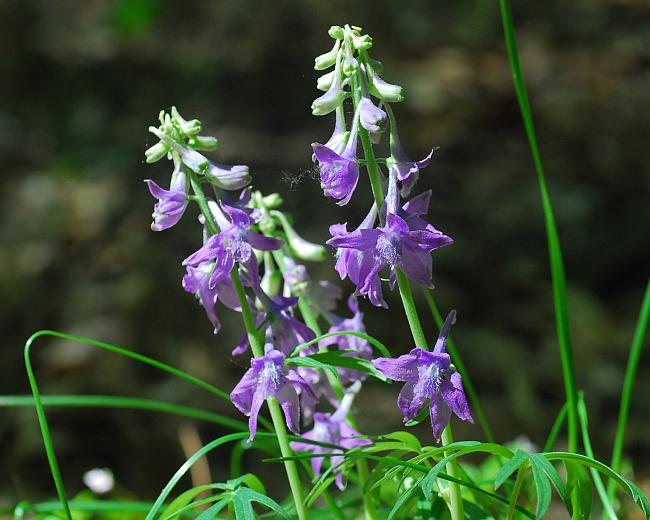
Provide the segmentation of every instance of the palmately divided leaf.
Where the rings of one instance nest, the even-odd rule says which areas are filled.
[[[499,488],[528,458],[526,453],[520,450],[518,450],[510,460],[500,468],[497,474],[494,482],[494,486],[495,490]]]
[[[590,519],[593,500],[593,488],[591,479],[587,471],[578,463],[571,461],[564,461],[566,469],[567,491],[571,495],[575,489],[577,498],[576,505],[577,510],[575,511],[577,520],[586,520]]]

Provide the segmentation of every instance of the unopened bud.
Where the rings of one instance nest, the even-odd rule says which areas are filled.
[[[275,209],[279,207],[283,204],[283,200],[281,196],[277,193],[272,193],[262,198],[262,202],[265,208],[270,209]]]
[[[163,142],[159,142],[152,146],[145,151],[146,163],[154,163],[166,156],[170,148]]]
[[[286,236],[287,244],[294,256],[302,260],[309,261],[324,261],[328,256],[327,250],[324,246],[307,241],[298,235],[289,222],[286,216],[281,212],[273,210],[272,215],[277,218],[282,226]]]
[[[281,285],[283,278],[281,273],[278,269],[272,270],[267,269],[264,274],[261,281],[261,287],[264,292],[268,295],[272,297],[276,296],[280,293]]]
[[[173,122],[179,127],[182,133],[189,136],[197,134],[201,131],[202,127],[201,122],[197,119],[195,119],[188,121],[183,118],[182,117],[174,106],[171,109],[171,113]]]
[[[372,47],[373,43],[372,37],[368,35],[361,36],[355,37],[352,39],[352,43],[355,49],[360,50],[358,51],[366,50]]]
[[[325,74],[321,76],[317,80],[317,89],[323,91],[327,91],[330,87],[334,78],[334,74],[335,70]]]
[[[337,56],[341,41],[337,40],[332,49],[328,52],[323,54],[316,57],[314,66],[315,70],[323,70],[328,68],[334,65],[336,61]]]
[[[330,27],[328,31],[329,36],[335,39],[342,40],[344,37],[344,29],[340,26],[335,25]]]
[[[199,136],[198,135],[191,137],[188,141],[188,143],[193,149],[205,151],[211,151],[217,149],[219,144],[218,139],[214,137],[210,136]]]

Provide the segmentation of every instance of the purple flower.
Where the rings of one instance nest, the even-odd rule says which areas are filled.
[[[309,385],[294,371],[285,366],[285,355],[278,351],[273,349],[272,345],[266,344],[264,356],[251,359],[251,365],[230,395],[231,400],[237,409],[249,417],[250,442],[254,439],[257,428],[257,418],[262,405],[267,398],[272,397],[278,401],[284,413],[288,429],[297,434],[299,430],[300,407],[298,393],[300,392],[316,399]]]
[[[322,347],[328,347],[335,344],[338,345],[339,350],[352,350],[347,355],[353,357],[358,357],[371,360],[373,351],[368,341],[357,336],[351,335],[342,335],[340,336],[334,336],[323,339],[318,343]],[[348,306],[353,314],[352,318],[344,319],[335,317],[335,324],[329,328],[328,333],[334,333],[344,331],[348,331],[365,332],[365,327],[363,321],[363,313],[360,312],[358,303],[354,293],[348,299]],[[343,368],[339,368],[338,370],[342,383],[347,385],[356,381],[362,381],[366,379],[366,374],[355,370]]]
[[[374,366],[390,379],[406,382],[397,399],[398,406],[403,413],[405,422],[414,418],[429,399],[431,424],[434,437],[439,440],[442,432],[450,420],[452,410],[462,420],[473,422],[464,392],[460,375],[451,363],[450,356],[444,351],[451,326],[455,321],[455,311],[451,311],[443,326],[433,351],[429,352],[420,348],[415,348],[408,354],[395,358],[378,358],[373,361]]]
[[[290,354],[295,347],[316,337],[315,333],[303,323],[291,314],[290,308],[298,302],[298,298],[291,298],[279,296],[272,299],[260,290],[256,290],[257,295],[266,310],[257,316],[255,322],[256,328],[267,322],[267,335],[274,348],[286,355]],[[241,341],[232,352],[233,355],[242,355],[249,347],[248,335],[244,335]]]
[[[351,279],[357,286],[358,294],[367,295],[374,305],[385,306],[383,298],[379,273],[386,267],[390,267],[392,279],[397,266],[413,281],[424,286],[431,287],[432,267],[431,251],[450,244],[454,241],[431,226],[425,229],[411,230],[405,220],[394,214],[388,212],[386,226],[373,229],[360,229],[350,233],[339,232],[326,242],[334,247],[353,249],[361,252],[354,267],[356,271],[352,273],[348,270]]]
[[[350,134],[346,146],[340,154],[324,145],[317,143],[312,144],[312,149],[319,163],[321,186],[324,191],[324,195],[338,200],[337,205],[344,205],[348,203],[357,185],[359,178],[359,169],[356,160],[358,126],[359,118],[359,109],[357,109]]]
[[[263,236],[249,229],[251,225],[251,219],[245,211],[227,206],[222,206],[229,219],[221,212],[217,204],[211,204],[211,208],[221,232],[209,237],[203,247],[184,260],[182,265],[194,267],[206,262],[215,262],[215,266],[209,279],[209,287],[212,288],[229,276],[236,262],[240,263],[246,267],[251,284],[255,287],[259,284],[258,264],[253,249],[265,251],[282,248],[283,242],[277,239]]]
[[[413,161],[409,159],[401,145],[395,120],[389,106],[387,109],[391,122],[390,135],[390,144],[391,156],[388,160],[389,168],[394,169],[397,175],[398,180],[402,182],[401,189],[402,196],[408,196],[418,179],[420,169],[424,168],[428,165],[438,148],[433,148],[426,157],[419,161]]]
[[[338,154],[343,153],[348,139],[349,133],[347,135],[343,108],[342,106],[336,110],[335,121],[335,126],[332,134],[329,139],[325,144],[324,147],[328,148]],[[314,154],[313,161],[317,160]]]
[[[185,173],[182,169],[178,168],[173,173],[169,190],[165,190],[152,180],[146,180],[147,185],[152,196],[158,199],[158,203],[154,204],[153,221],[151,227],[152,231],[161,231],[169,228],[175,225],[180,220],[186,209],[189,201],[187,197],[189,187],[189,183]]]
[[[369,439],[359,439],[360,433],[353,429],[346,421],[354,396],[359,386],[347,392],[343,398],[337,411],[332,414],[314,413],[314,428],[301,436],[305,439],[336,445],[346,449],[351,449],[370,444]],[[343,453],[341,449],[332,448],[308,443],[293,441],[290,446],[297,451],[307,451],[316,454]],[[313,457],[311,463],[315,477],[320,475],[324,457]],[[344,461],[344,457],[340,455],[335,455],[329,458],[331,466],[335,468]],[[340,470],[336,478],[336,483],[340,490],[344,489],[343,476]]]
[[[208,317],[213,325],[215,335],[220,330],[221,325],[216,312],[216,303],[219,298],[223,304],[232,309],[241,312],[241,308],[240,303],[231,281],[230,278],[225,278],[210,289],[209,281],[214,265],[210,262],[205,262],[195,267],[187,266],[187,272],[183,278],[182,284],[185,291],[195,294],[204,308]]]
[[[369,132],[371,140],[375,144],[379,142],[382,133],[386,130],[387,118],[386,112],[375,106],[369,97],[363,96],[359,104],[360,112],[360,122],[363,128]]]

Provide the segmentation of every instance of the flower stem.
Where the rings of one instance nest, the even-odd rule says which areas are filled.
[[[395,267],[398,285],[404,309],[415,345],[428,351],[428,345],[416,309],[409,280],[399,268]],[[365,129],[359,127],[359,134],[364,152],[365,160],[374,198],[378,209],[381,209],[384,202],[383,186],[381,176],[368,133]],[[451,482],[450,487],[451,502],[450,509],[453,520],[462,520],[464,516],[463,507],[459,483]],[[363,73],[359,68],[352,77],[353,102],[355,110],[360,100],[361,94],[359,87],[360,82],[359,75]],[[442,445],[444,446],[453,441],[449,424],[442,433]],[[455,459],[447,463],[447,472],[453,476],[458,473]],[[381,219],[381,210],[379,213]]]
[[[420,322],[415,305],[409,280],[403,272],[397,267],[395,267],[396,274],[400,295],[402,300],[403,306],[411,331],[415,345],[416,346],[428,351],[428,343]]]
[[[232,270],[231,279],[239,300],[242,311],[242,316],[254,358],[264,356],[262,339],[255,325],[246,294],[237,270]],[[289,443],[285,422],[278,402],[273,398],[268,398],[267,402],[281,453],[285,459],[294,455]],[[296,464],[294,460],[285,460],[284,464],[299,520],[304,520],[308,518],[304,502],[303,490]],[[196,197],[196,201],[205,219],[205,224],[211,235],[220,232],[214,220],[199,180],[196,174],[187,168],[191,185]]]
[[[508,511],[507,510],[506,520],[513,520],[518,499],[521,488],[524,481],[527,467],[527,463],[524,463],[518,470],[517,478],[516,478],[511,495]]]

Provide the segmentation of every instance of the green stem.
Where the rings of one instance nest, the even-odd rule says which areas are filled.
[[[428,351],[428,344],[417,313],[409,280],[398,267],[395,267],[398,285],[404,309],[415,345]],[[384,196],[381,176],[374,153],[373,147],[367,131],[360,127],[359,134],[361,140],[368,173],[375,203],[380,210],[384,202]],[[460,486],[453,482],[450,486],[450,493],[452,498],[450,507],[452,520],[462,520],[464,515],[460,490]],[[360,85],[363,81],[360,77],[362,71],[358,69],[352,77],[352,86],[353,100],[355,112],[361,97]],[[451,429],[448,425],[442,436],[442,442],[443,446],[451,442]],[[448,464],[448,473],[451,469],[454,474],[458,473],[455,459]]]
[[[620,472],[620,466],[631,397],[634,386],[635,378],[650,319],[650,279],[649,281],[644,296],[631,347],[627,367],[625,373],[616,433],[611,462],[611,467],[616,473]],[[607,493],[610,500],[615,497],[616,483],[610,480],[608,484]]]
[[[456,483],[451,483],[449,486],[450,498],[450,509],[452,520],[464,520],[464,511],[460,486]],[[442,445],[445,446],[453,443],[453,436],[450,423],[449,423],[443,431],[441,440]],[[456,460],[452,458],[446,465],[447,474],[453,478],[458,478],[459,473]],[[444,453],[445,457],[449,456],[449,453]]]
[[[508,0],[500,0],[500,8],[507,50],[516,93],[538,180],[544,214],[550,260],[557,331],[568,410],[568,447],[570,452],[578,452],[578,419],[574,361],[570,337],[567,300],[566,295],[566,283],[561,250],[552,207],[546,184],[545,176],[537,141],[534,125],[523,76],[519,63],[514,26],[510,6]]]
[[[506,517],[506,520],[512,520],[514,517],[520,491],[523,483],[525,479],[525,475],[527,467],[527,463],[524,463],[518,470],[518,472],[512,492]]]
[[[239,300],[242,311],[242,315],[253,356],[257,358],[264,356],[263,342],[259,332],[256,328],[245,290],[242,284],[237,270],[232,270],[231,279]],[[283,414],[276,399],[269,397],[267,402],[281,453],[283,457],[292,457],[293,453],[288,440]],[[304,504],[303,491],[296,464],[294,460],[285,460],[284,464],[299,520],[304,520],[308,518],[307,511]],[[206,227],[211,234],[219,233],[218,227],[214,220],[199,180],[196,174],[190,170],[186,169],[200,209],[205,218]]]
[[[416,307],[414,301],[409,280],[403,272],[397,266],[395,269],[398,286],[404,309],[416,348],[418,347],[428,351],[428,343],[419,319]]]
[[[462,378],[464,389],[468,395],[486,439],[490,443],[494,443],[494,437],[488,423],[472,381],[453,340],[450,335],[447,340],[446,349]],[[422,291],[438,328],[441,328],[444,321],[434,300],[431,289],[422,286]]]
[[[567,403],[564,403],[559,412],[552,426],[543,450],[545,452],[551,451],[564,424],[567,414]]]
[[[317,317],[313,313],[306,295],[300,293],[298,305],[302,316],[307,326],[313,330],[317,336],[321,336],[322,331],[318,323]],[[374,520],[377,518],[374,503],[371,496],[364,492],[363,497],[366,520]],[[336,395],[339,400],[343,397],[343,388],[339,379],[335,377],[328,371],[326,371],[326,376]],[[367,461],[362,459],[357,462],[357,470],[359,477],[361,487],[364,487],[368,477],[368,468]],[[281,252],[277,251],[274,258],[281,271],[284,272],[285,267]],[[350,411],[348,419],[352,426],[356,427],[352,412]]]

